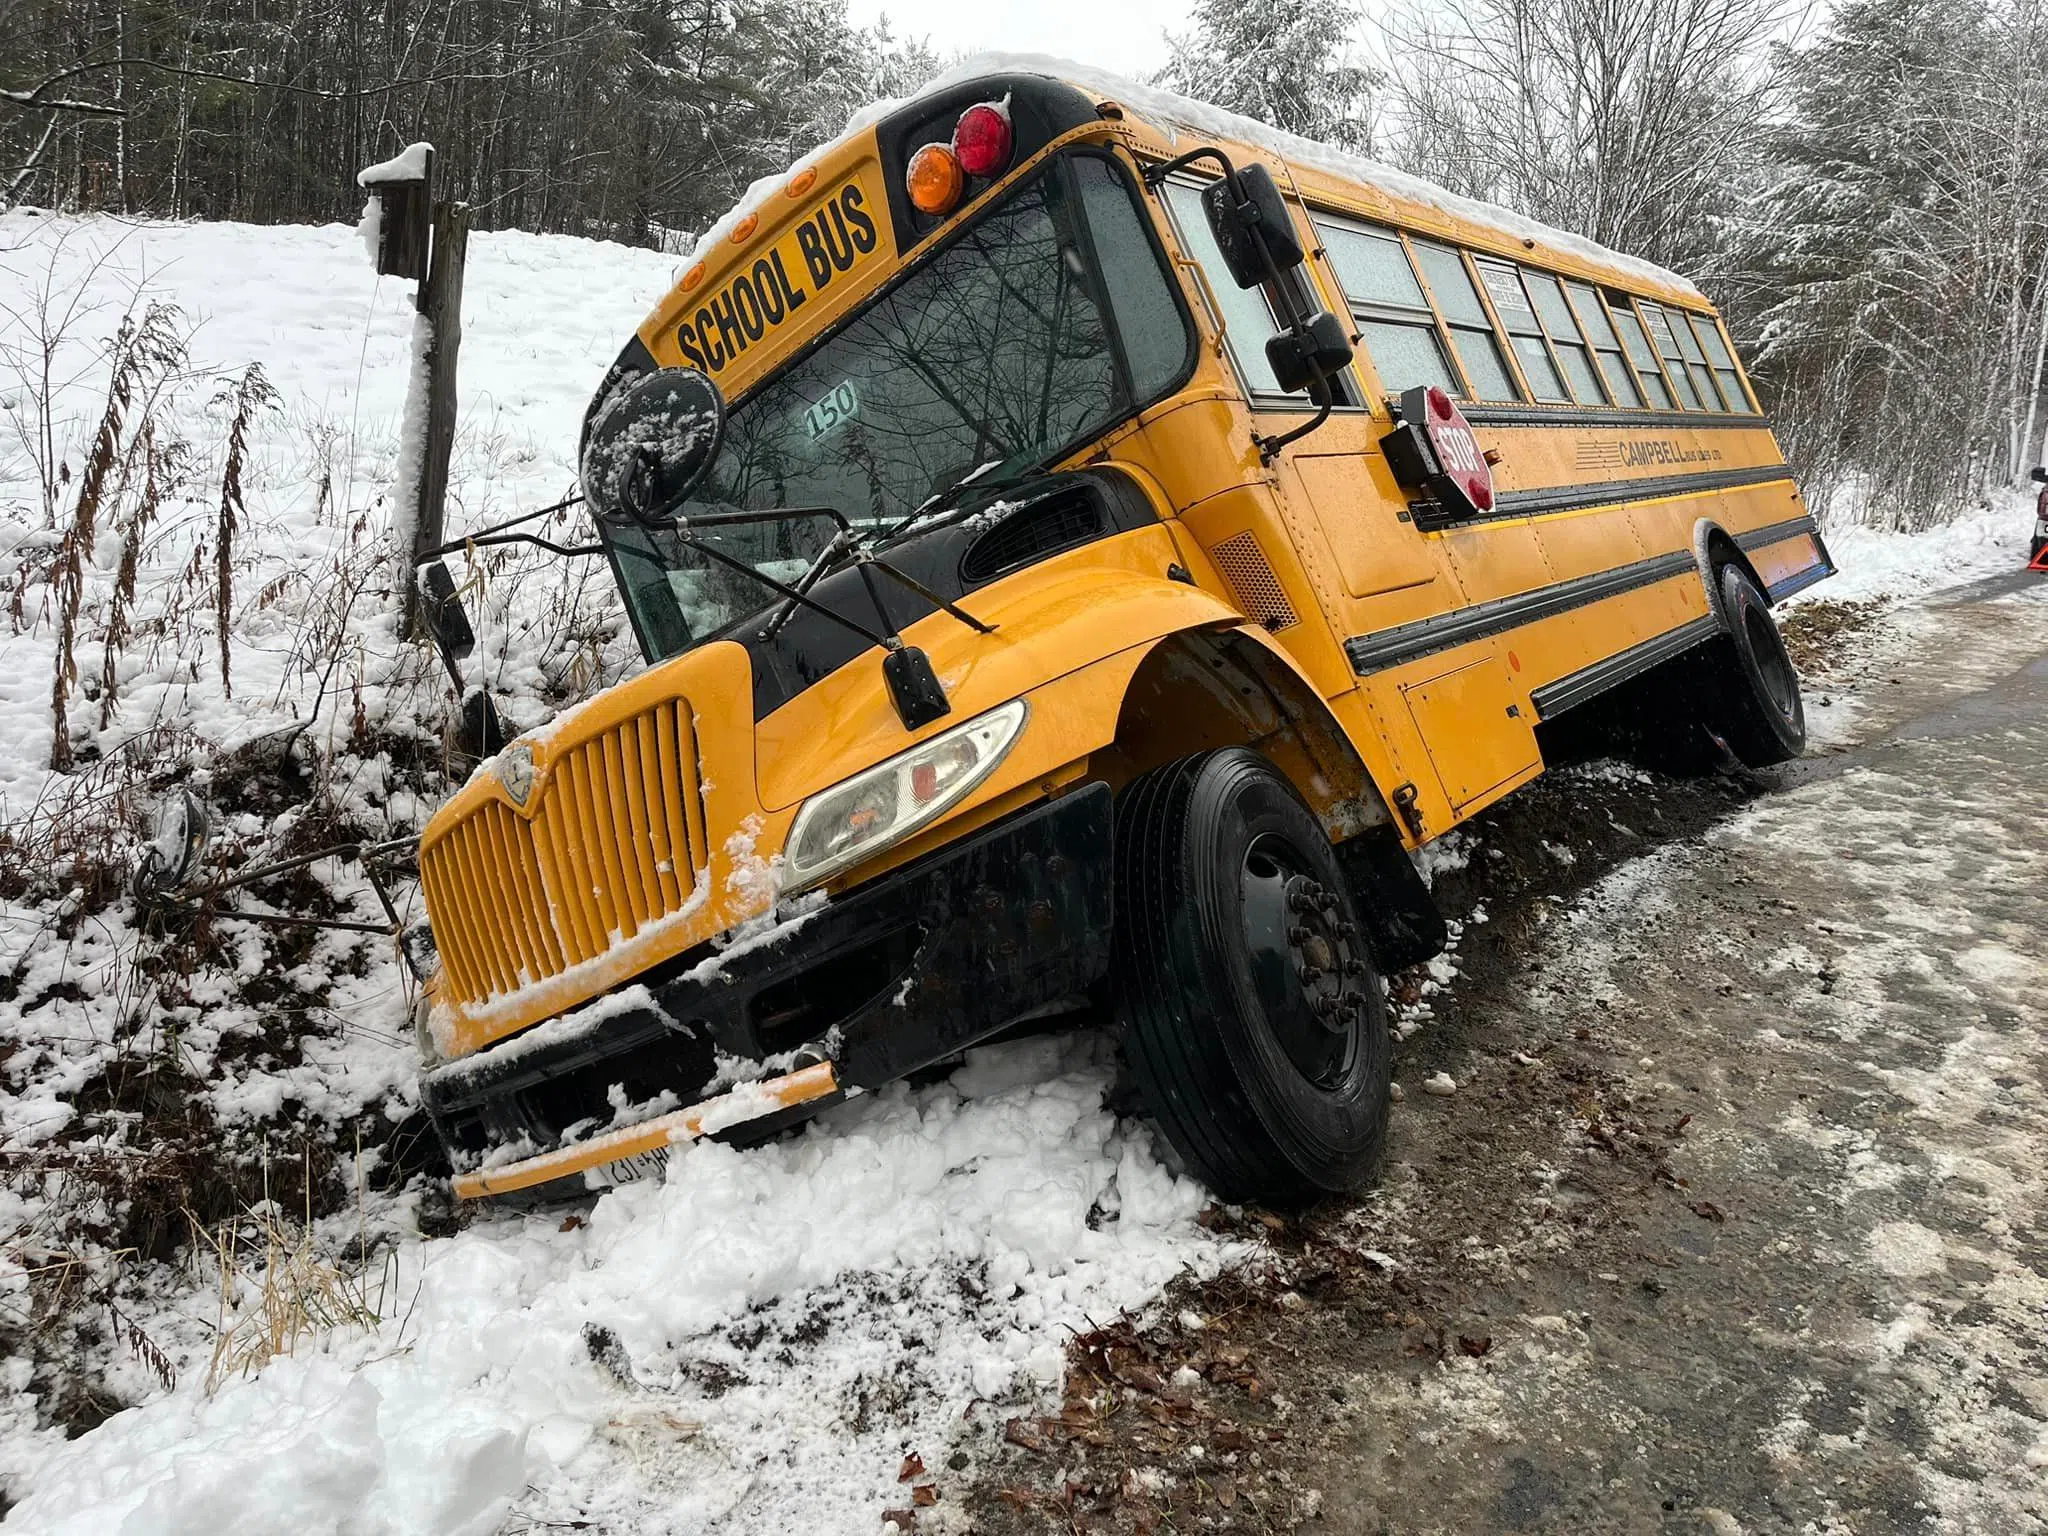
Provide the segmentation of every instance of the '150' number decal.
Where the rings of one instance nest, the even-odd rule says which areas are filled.
[[[858,413],[858,400],[853,384],[849,381],[838,384],[804,412],[804,421],[807,434],[813,443],[824,440],[856,417]]]

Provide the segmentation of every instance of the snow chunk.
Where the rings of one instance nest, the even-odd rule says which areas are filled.
[[[359,171],[357,177],[358,186],[371,188],[381,184],[418,180],[426,175],[429,155],[434,151],[431,143],[421,141],[410,145],[397,156]]]

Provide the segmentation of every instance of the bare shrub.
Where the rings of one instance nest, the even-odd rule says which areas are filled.
[[[374,1276],[367,1265],[352,1271],[320,1250],[310,1209],[296,1221],[266,1198],[231,1221],[212,1226],[192,1220],[195,1250],[204,1247],[218,1271],[216,1338],[205,1381],[208,1394],[233,1377],[252,1375],[275,1358],[292,1355],[300,1341],[341,1329],[376,1332],[397,1286],[396,1256],[388,1252]]]
[[[138,322],[132,311],[124,316],[109,347],[110,373],[106,401],[80,472],[71,511],[48,568],[47,578],[56,598],[56,647],[51,700],[53,731],[50,767],[69,773],[75,764],[68,723],[69,694],[79,675],[74,652],[85,585],[84,570],[94,551],[100,518],[138,433],[153,411],[159,391],[187,361],[178,308],[151,299]],[[54,410],[54,399],[45,393],[37,402],[46,419]]]
[[[233,595],[233,554],[235,533],[248,515],[241,482],[250,424],[259,410],[276,408],[279,399],[259,364],[251,362],[236,382],[220,390],[214,404],[232,407],[215,540],[216,573],[215,614],[223,692],[232,697],[230,674],[230,631]]]

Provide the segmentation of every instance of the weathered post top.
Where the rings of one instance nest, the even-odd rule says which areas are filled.
[[[432,218],[432,181],[434,146],[419,141],[388,161],[362,169],[356,177],[359,186],[371,194],[361,229],[380,275],[421,280],[427,276]]]

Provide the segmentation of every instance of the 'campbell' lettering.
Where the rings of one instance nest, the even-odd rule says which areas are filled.
[[[776,248],[736,274],[677,323],[676,345],[685,362],[707,373],[719,373],[880,245],[878,228],[861,186],[849,181],[777,243]]]

